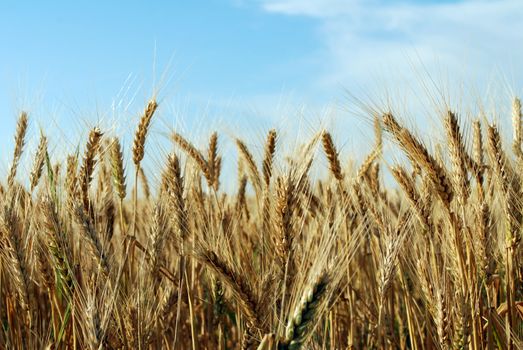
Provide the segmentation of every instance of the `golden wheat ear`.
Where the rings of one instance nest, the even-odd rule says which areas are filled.
[[[478,186],[477,185],[479,195],[483,197],[483,190],[482,188],[484,180],[484,173],[485,169],[483,151],[483,142],[481,126],[481,122],[478,120],[473,120],[473,153],[472,157],[474,162],[475,169],[471,169],[475,175]]]
[[[512,147],[514,152],[518,157],[522,157],[521,144],[522,139],[521,122],[522,124],[521,100],[517,97],[513,99],[512,109],[512,113],[513,135],[513,143]]]
[[[446,172],[443,166],[436,161],[423,145],[410,131],[399,124],[392,114],[389,113],[384,115],[382,120],[386,130],[392,134],[399,146],[405,153],[413,164],[423,169],[427,174],[436,192],[447,209],[453,197],[454,193]]]
[[[178,157],[173,153],[168,156],[166,171],[166,186],[167,190],[169,207],[171,212],[171,219],[175,234],[181,238],[182,242],[187,238],[189,232],[189,228],[187,220],[187,215],[183,193],[184,191],[184,180],[182,176],[181,166]]]
[[[28,124],[28,116],[26,112],[21,112],[17,124],[15,135],[15,142],[14,140],[15,147],[14,151],[12,164],[9,170],[8,179],[8,187],[11,188],[13,187],[17,172],[18,167],[23,151]]]
[[[80,186],[84,209],[86,212],[90,212],[89,193],[89,188],[93,179],[93,175],[97,161],[96,162],[96,157],[97,157],[101,139],[103,134],[98,127],[91,130],[84,154],[82,166],[79,174]]]
[[[398,165],[392,168],[391,172],[396,181],[402,189],[414,212],[420,223],[425,230],[430,230],[430,219],[424,204],[412,178],[408,175],[404,168]]]
[[[30,175],[30,191],[33,192],[37,185],[40,180],[42,173],[46,155],[47,153],[47,139],[42,133],[40,140],[33,164],[33,168]]]
[[[117,194],[120,200],[123,200],[126,196],[126,181],[125,170],[123,162],[123,154],[121,145],[118,138],[113,138],[111,143],[110,156],[112,170],[112,174],[114,186]]]
[[[329,163],[329,167],[331,172],[335,178],[339,181],[343,180],[344,176],[342,172],[341,165],[340,166],[339,156],[331,136],[332,135],[325,130],[322,135],[322,141],[323,147]]]
[[[463,205],[465,204],[468,198],[470,190],[470,183],[468,179],[467,166],[468,164],[468,168],[473,168],[472,162],[473,162],[471,158],[466,151],[459,125],[457,116],[449,110],[444,120],[444,124],[447,135],[451,161],[452,162],[453,172],[452,176],[454,189],[457,195],[458,201]]]
[[[213,132],[209,140],[207,162],[209,170],[208,169],[210,181],[208,181],[208,185],[216,190],[218,189],[219,181],[219,177],[221,165],[221,159],[218,155],[218,134],[215,132]]]
[[[136,131],[132,149],[133,161],[136,167],[139,167],[141,162],[144,158],[145,146],[146,139],[148,134],[152,118],[158,106],[157,102],[153,99],[154,100],[149,101],[145,110],[141,118]]]
[[[256,326],[262,323],[259,317],[259,313],[256,294],[245,278],[241,276],[225,261],[217,255],[215,251],[207,249],[208,250],[200,250],[195,257],[205,266],[211,270],[231,291],[243,314],[251,325]]]
[[[273,163],[276,145],[277,139],[277,134],[275,129],[271,129],[267,135],[267,139],[265,144],[263,164],[262,165],[262,169],[264,181],[266,188],[268,188],[270,184],[271,179],[273,170]]]
[[[190,142],[180,134],[176,132],[173,132],[171,137],[174,142],[191,158],[194,160],[199,167],[200,170],[204,175],[208,183],[213,183],[213,176],[211,175],[211,171],[209,165],[205,159],[202,153]]]
[[[237,138],[236,141],[237,148],[241,157],[245,161],[251,182],[255,189],[257,194],[261,193],[262,185],[259,171],[253,156],[246,145],[243,141]]]

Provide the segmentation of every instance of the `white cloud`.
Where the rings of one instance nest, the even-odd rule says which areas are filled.
[[[325,0],[321,1],[313,0],[268,0],[263,2],[262,7],[269,12],[281,13],[289,15],[304,15],[312,17],[330,17],[350,14],[354,12],[356,6],[359,6],[359,1],[355,0]]]
[[[370,83],[406,84],[418,75],[436,76],[483,86],[490,82],[507,78],[510,88],[521,89],[523,78],[523,20],[523,5],[520,0],[480,1],[462,1],[450,3],[421,3],[400,1],[316,0],[262,0],[261,6],[264,11],[275,14],[310,17],[316,20],[323,46],[319,61],[322,73],[318,78],[318,86],[324,88],[337,86],[354,87],[366,86]]]

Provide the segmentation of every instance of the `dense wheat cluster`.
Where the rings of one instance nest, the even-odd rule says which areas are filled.
[[[0,347],[12,349],[290,349],[515,349],[523,347],[523,250],[521,245],[523,160],[520,101],[516,98],[512,107],[513,139],[504,141],[498,127],[485,119],[461,120],[452,110],[441,114],[441,125],[447,138],[436,153],[394,113],[384,111],[368,117],[374,121],[375,137],[359,165],[349,166],[348,155],[342,155],[329,131],[321,130],[292,155],[282,153],[277,130],[269,130],[260,155],[252,153],[252,140],[233,139],[238,151],[238,179],[223,178],[219,133],[210,134],[207,148],[198,147],[176,130],[169,131],[173,149],[156,172],[161,181],[152,181],[141,163],[147,160],[147,146],[158,105],[154,99],[148,103],[138,123],[132,146],[123,144],[117,135],[97,127],[89,131],[80,149],[61,160],[50,156],[44,129],[36,149],[24,150],[31,115],[23,112],[19,117],[12,160],[0,189]],[[35,157],[30,172],[24,173],[19,165],[24,151]],[[312,176],[311,169],[322,161],[331,170],[327,176]],[[223,182],[236,182],[235,192],[222,190]],[[396,153],[391,163],[385,152]]]

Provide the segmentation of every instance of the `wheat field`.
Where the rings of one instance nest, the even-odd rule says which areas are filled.
[[[367,117],[374,123],[374,139],[368,140],[369,154],[356,155],[365,160],[351,167],[328,130],[321,129],[294,154],[283,154],[278,130],[268,130],[261,158],[252,153],[252,140],[233,139],[238,153],[236,177],[223,177],[220,144],[225,136],[211,132],[207,148],[197,147],[192,140],[176,130],[168,130],[172,149],[155,172],[161,175],[161,181],[152,181],[142,166],[159,104],[153,98],[141,113],[132,144],[124,148],[119,136],[98,127],[89,130],[87,139],[63,160],[51,158],[44,129],[35,149],[25,149],[30,114],[23,112],[19,116],[10,165],[0,188],[0,349],[260,349],[514,349],[523,348],[523,250],[521,245],[523,177],[521,103],[516,97],[511,105],[513,137],[507,137],[485,116],[466,121],[449,109],[440,116],[445,142],[434,150],[395,113],[384,111]],[[329,168],[325,177],[310,174],[320,157]],[[32,158],[32,169],[25,174],[19,165],[23,155]],[[222,189],[224,183],[234,183],[233,191]]]

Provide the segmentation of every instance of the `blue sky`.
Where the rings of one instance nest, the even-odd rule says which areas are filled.
[[[413,89],[413,82],[436,77],[444,87],[464,82],[480,96],[501,88],[504,94],[520,93],[523,79],[523,5],[520,0],[481,1],[281,0],[139,1],[7,1],[0,2],[0,138],[1,162],[8,160],[17,111],[27,109],[32,117],[32,135],[38,135],[38,126],[43,126],[55,144],[74,147],[89,126],[100,124],[114,132],[131,134],[140,111],[151,94],[155,91],[163,107],[155,129],[160,134],[164,125],[181,125],[190,131],[198,128],[215,127],[226,133],[244,132],[247,127],[260,134],[270,126],[289,127],[297,115],[307,114],[314,120],[326,115],[338,115],[343,124],[345,110],[350,109],[347,93],[376,99]],[[339,136],[342,142],[350,142],[351,134]]]

